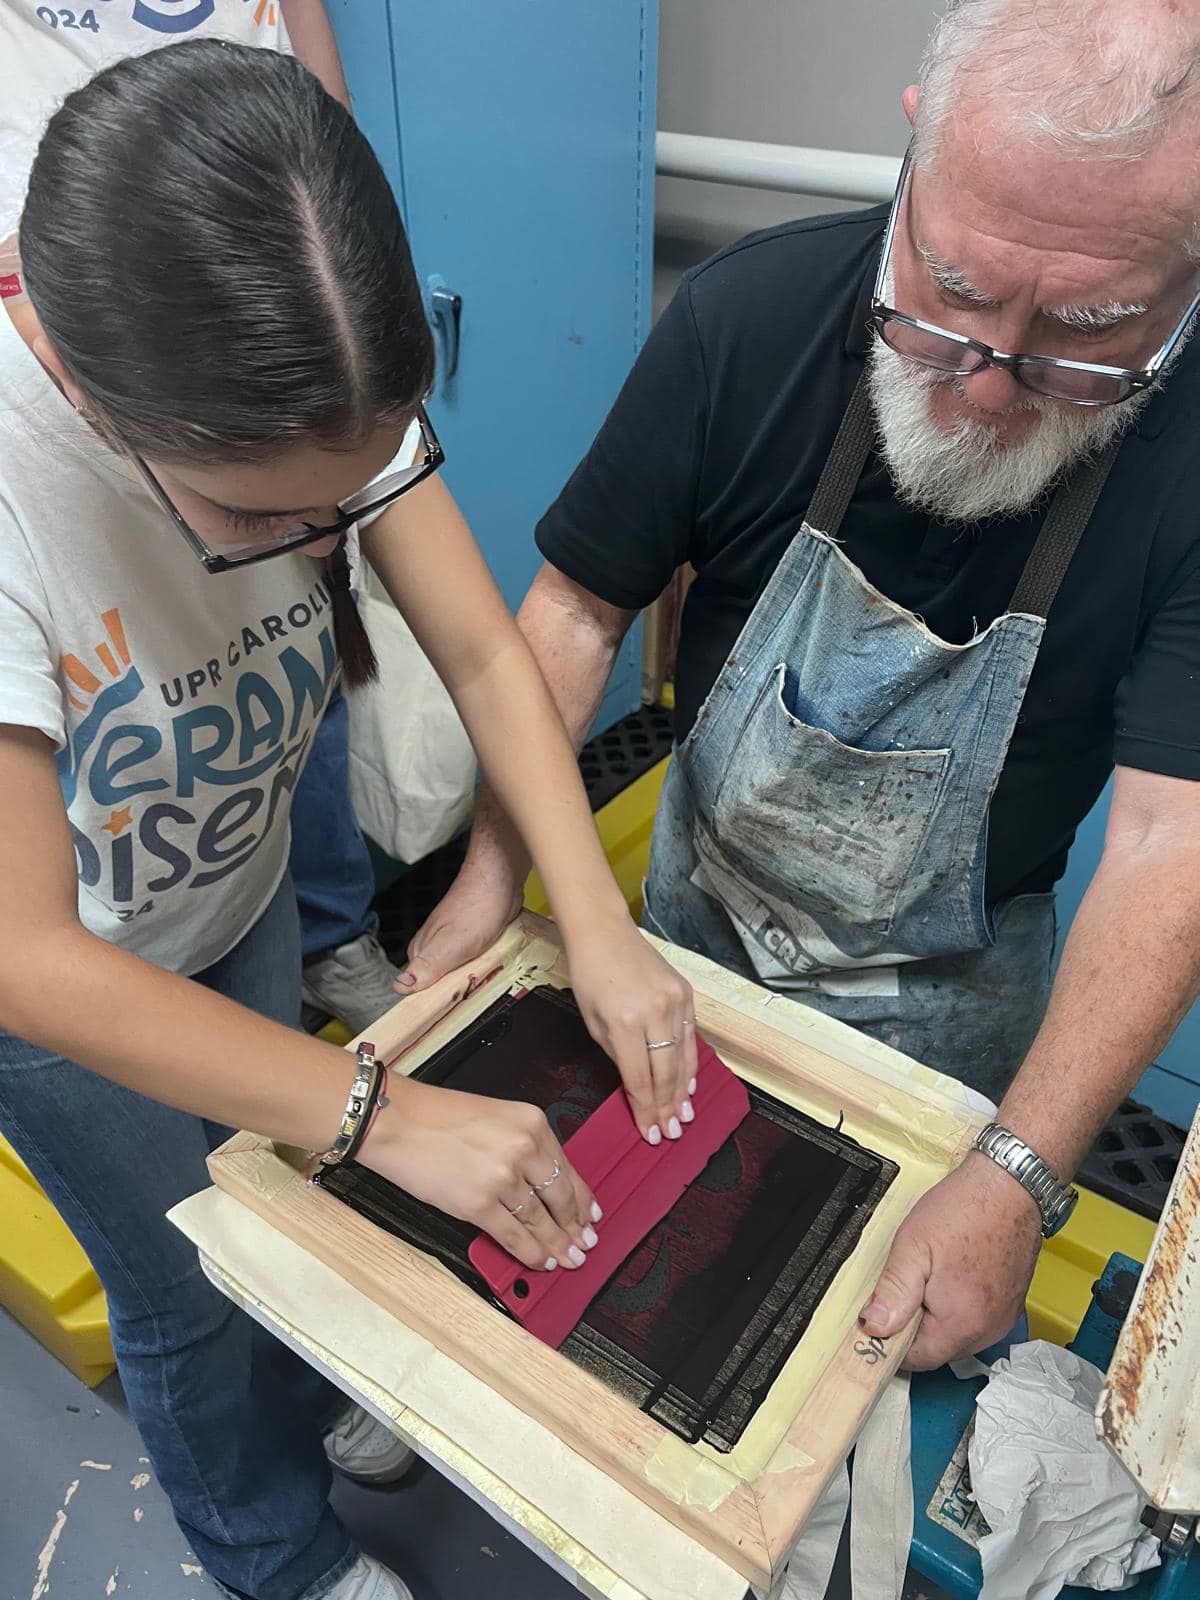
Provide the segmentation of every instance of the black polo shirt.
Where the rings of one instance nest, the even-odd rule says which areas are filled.
[[[550,563],[601,599],[621,608],[643,608],[656,598],[679,565],[690,561],[698,572],[686,604],[676,677],[677,736],[684,737],[758,597],[800,524],[869,348],[866,313],[887,210],[875,209],[796,222],[746,238],[689,272],[651,335],[593,446],[537,529],[538,546]],[[1049,888],[1061,874],[1075,829],[1097,797],[1114,764],[1200,780],[1200,341],[1195,341],[1127,436],[1056,600],[989,817],[988,900]],[[885,595],[922,616],[936,635],[961,644],[1006,610],[1046,509],[976,527],[943,524],[897,501],[887,466],[871,457],[839,533],[846,554]]]

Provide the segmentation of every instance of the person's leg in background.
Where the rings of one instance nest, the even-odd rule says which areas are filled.
[[[311,754],[292,802],[291,868],[301,921],[304,1001],[317,1010],[337,1017],[357,1035],[399,1000],[393,986],[397,971],[375,937],[378,923],[370,908],[376,885],[367,846],[350,802],[348,776],[348,711],[343,693],[335,692],[315,737]]]
[[[301,1416],[315,1418],[323,1437],[324,1454],[331,1466],[358,1482],[381,1488],[401,1480],[414,1459],[413,1451],[257,1322],[251,1322],[251,1340],[256,1371],[271,1372],[273,1380],[284,1385],[291,1404]],[[269,910],[231,953],[198,976],[198,981],[258,1013],[295,1028],[300,1017],[300,964],[297,955],[301,932],[294,888],[286,876]],[[228,1137],[231,1130],[206,1122],[209,1147],[214,1149]]]
[[[327,1504],[331,1473],[322,1444],[320,1412],[328,1413],[333,1394],[302,1362],[283,1351],[206,1279],[190,1242],[164,1216],[171,1205],[209,1184],[205,1158],[223,1130],[164,1106],[23,1041],[0,1034],[0,1124],[85,1249],[106,1291],[113,1344],[126,1397],[153,1466],[195,1556],[219,1583],[262,1600],[291,1600],[328,1593],[356,1562],[358,1552]],[[202,980],[282,1022],[297,1022],[299,946],[294,897],[286,880],[254,930]]]
[[[106,1291],[112,1341],[129,1410],[193,1554],[223,1589],[260,1600],[406,1600],[401,1582],[363,1558],[328,1505],[330,1461],[359,1481],[385,1485],[403,1476],[412,1452],[217,1290],[201,1270],[194,1247],[165,1217],[172,1205],[209,1184],[205,1157],[230,1131],[159,1104],[18,1039],[0,1033],[0,1124],[91,1259]],[[299,932],[294,891],[286,877],[262,916],[237,947],[196,980],[274,1020],[295,1027],[299,1017]]]

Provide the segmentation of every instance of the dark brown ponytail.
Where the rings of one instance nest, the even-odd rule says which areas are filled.
[[[344,541],[327,557],[327,576],[331,598],[335,643],[345,682],[351,688],[360,687],[378,679],[378,661],[351,589],[349,564]]]

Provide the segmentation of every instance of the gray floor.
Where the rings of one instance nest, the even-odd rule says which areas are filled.
[[[4,1312],[0,1310],[0,1600],[103,1600],[109,1596],[143,1600],[206,1600],[220,1593],[199,1571],[173,1521],[165,1496],[152,1477],[115,1376],[92,1392],[75,1380]],[[465,1497],[422,1464],[398,1490],[372,1491],[339,1480],[333,1504],[364,1545],[407,1579],[418,1600],[469,1600],[485,1592],[496,1600],[563,1600],[576,1594]]]
[[[0,1309],[0,1600],[207,1600],[220,1594],[201,1572],[173,1522],[165,1496],[153,1478],[115,1375],[94,1392],[85,1388]],[[332,1501],[362,1545],[404,1577],[420,1600],[567,1600],[578,1594],[434,1471],[421,1463],[400,1488],[376,1492],[339,1480]],[[847,1564],[842,1559],[826,1600],[845,1600],[849,1594]],[[909,1582],[907,1600],[923,1600],[921,1585]]]

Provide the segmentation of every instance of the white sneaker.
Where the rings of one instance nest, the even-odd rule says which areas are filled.
[[[414,1600],[412,1592],[397,1576],[370,1557],[361,1556],[356,1563],[327,1595],[324,1600]]]
[[[355,1035],[365,1030],[401,998],[392,985],[399,971],[389,960],[379,942],[372,934],[363,935],[305,964],[302,976],[303,999],[312,1007],[340,1019]]]
[[[415,1452],[361,1406],[353,1403],[324,1438],[325,1451],[330,1464],[341,1474],[362,1484],[379,1487],[395,1483],[405,1476],[415,1460]]]

